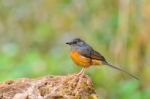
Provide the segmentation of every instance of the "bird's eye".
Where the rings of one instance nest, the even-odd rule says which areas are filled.
[[[72,42],[75,44],[77,44],[77,41]]]

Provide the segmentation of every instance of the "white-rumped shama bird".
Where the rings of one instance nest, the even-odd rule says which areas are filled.
[[[70,42],[65,43],[71,46],[71,50],[70,55],[72,59],[77,65],[82,67],[85,68],[87,68],[93,65],[106,65],[113,68],[124,72],[136,79],[140,79],[139,78],[124,70],[118,67],[112,65],[108,63],[104,57],[98,52],[96,51],[89,45],[84,41],[79,38],[76,38],[74,39]],[[84,69],[82,69],[81,72],[81,73],[84,72]]]

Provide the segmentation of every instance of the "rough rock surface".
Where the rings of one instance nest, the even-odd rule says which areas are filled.
[[[91,80],[87,75],[71,74],[73,75],[61,76],[48,76],[36,79],[23,78],[18,80],[13,81],[9,81],[0,84],[0,99],[97,99],[97,97]]]

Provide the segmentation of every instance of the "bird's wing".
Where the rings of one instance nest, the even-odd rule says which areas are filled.
[[[91,59],[101,60],[102,61],[106,61],[104,57],[99,53],[96,51],[92,49],[94,48],[89,47],[85,49],[80,52],[81,55]]]
[[[91,58],[94,59],[104,61],[106,61],[104,57],[98,52],[93,50],[91,54]]]

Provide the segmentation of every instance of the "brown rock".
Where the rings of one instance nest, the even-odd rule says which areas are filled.
[[[14,81],[9,81],[0,84],[0,99],[97,99],[97,97],[91,80],[87,75],[83,75],[73,74],[74,75],[60,76],[48,76],[37,79],[34,79],[24,78]]]

